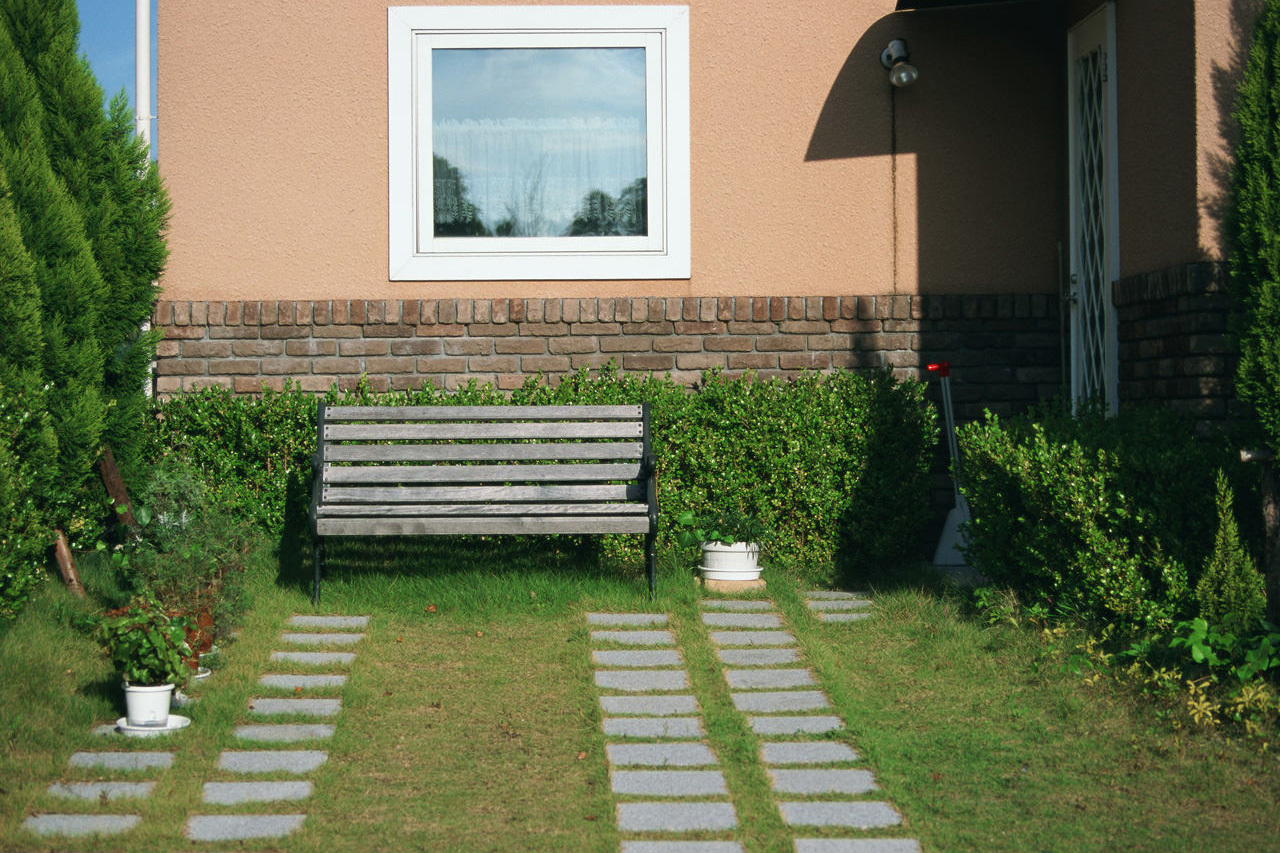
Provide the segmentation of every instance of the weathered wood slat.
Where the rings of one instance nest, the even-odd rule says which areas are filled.
[[[560,406],[437,406],[399,407],[350,406],[329,406],[326,410],[326,422],[352,421],[407,420],[419,422],[432,421],[514,421],[518,420],[539,421],[568,420],[641,420],[643,407],[635,405],[607,406],[589,406],[564,405]]]
[[[526,515],[530,516],[643,515],[647,513],[647,503],[635,503],[534,504],[526,503],[494,504],[436,504],[328,505],[318,508],[317,515],[321,518],[356,517],[414,517]]]
[[[634,480],[640,476],[640,463],[604,464],[585,463],[581,464],[513,465],[434,465],[428,466],[400,465],[336,466],[325,464],[322,478],[326,484],[349,484],[482,483],[542,483],[625,480]]]
[[[324,486],[321,497],[324,504],[356,503],[363,504],[420,503],[445,502],[449,503],[522,502],[541,503],[563,501],[580,501],[645,500],[644,491],[638,484],[594,484],[588,485],[521,486],[450,486],[386,487]]]
[[[323,438],[327,441],[356,440],[370,441],[401,440],[427,441],[432,440],[547,439],[566,438],[570,439],[623,438],[635,439],[642,436],[643,430],[642,424],[635,422],[590,422],[580,423],[549,422],[545,423],[393,423],[325,424]]]
[[[358,519],[318,519],[316,523],[318,535],[440,535],[509,534],[601,533],[645,533],[650,530],[647,517],[574,517],[570,518],[526,517],[503,517],[483,519],[454,518]]]
[[[641,459],[643,454],[643,443],[630,441],[612,442],[568,443],[480,444],[324,444],[324,461],[383,462],[437,461],[508,461]]]

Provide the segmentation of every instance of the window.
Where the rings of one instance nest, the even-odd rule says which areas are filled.
[[[643,279],[690,277],[688,66],[688,8],[671,6],[421,7],[392,7],[388,12],[390,268],[391,280]]]

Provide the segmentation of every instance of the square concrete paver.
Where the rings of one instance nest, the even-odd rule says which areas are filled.
[[[769,773],[772,779],[772,787],[775,792],[785,794],[846,794],[855,795],[869,792],[877,789],[873,773],[867,770],[853,769],[771,769]]]
[[[736,709],[743,712],[758,712],[762,713],[819,710],[829,708],[830,702],[824,693],[818,690],[798,691],[768,691],[744,693],[732,693],[731,698]]]
[[[705,625],[713,627],[730,627],[764,629],[782,627],[782,621],[778,615],[771,613],[743,612],[704,612],[701,619]]]
[[[327,761],[328,753],[322,750],[230,750],[222,752],[219,758],[218,769],[236,773],[257,773],[280,772],[307,773],[316,770]]]
[[[673,649],[663,649],[659,650],[596,650],[592,652],[592,660],[596,665],[606,667],[677,667],[683,664],[681,653]]]
[[[639,766],[656,767],[679,766],[710,766],[718,763],[714,753],[708,745],[701,743],[667,742],[654,744],[640,743],[627,743],[607,744],[605,748],[609,763],[615,766]]]
[[[65,836],[110,835],[125,832],[135,827],[142,819],[136,815],[41,814],[27,817],[22,825],[24,829],[42,836]]]
[[[739,842],[729,841],[670,841],[624,840],[620,848],[620,853],[745,853],[745,849]]]
[[[626,832],[675,832],[728,830],[737,826],[736,813],[732,804],[715,802],[681,803],[666,802],[643,803],[619,803],[617,809],[619,830]]]
[[[287,674],[270,674],[261,676],[258,682],[261,686],[286,690],[326,688],[344,686],[347,680],[347,676],[339,674],[322,674],[309,675]]]
[[[807,602],[809,609],[816,611],[852,611],[865,609],[871,607],[872,603],[869,599],[838,599],[834,600],[815,600]]]
[[[618,670],[598,671],[593,675],[597,688],[634,692],[688,690],[689,686],[688,676],[684,670]]]
[[[305,820],[305,814],[283,814],[279,815],[199,815],[189,818],[186,828],[186,837],[193,841],[225,841],[284,837],[298,830]]]
[[[305,799],[311,796],[313,788],[312,782],[303,780],[294,781],[234,782],[205,782],[203,788],[203,801],[208,804],[231,805],[253,802],[295,801]]]
[[[326,717],[335,716],[342,710],[342,699],[294,698],[272,698],[256,697],[249,700],[250,711],[256,715],[297,715]]]
[[[856,761],[859,757],[856,751],[846,744],[831,741],[767,742],[761,744],[761,759],[764,764],[771,765],[819,764],[825,764]]]
[[[156,783],[149,782],[100,782],[78,783],[56,783],[49,786],[48,794],[55,797],[93,801],[125,799],[140,799],[150,797]]]
[[[669,618],[668,614],[646,613],[588,613],[587,618],[588,624],[604,626],[660,626],[668,624]]]
[[[175,754],[168,752],[78,752],[69,757],[69,766],[80,768],[96,768],[126,771],[161,769],[171,767]]]
[[[348,652],[311,652],[289,651],[273,651],[270,655],[269,659],[274,662],[287,662],[313,666],[324,666],[335,665],[348,666],[354,662],[356,654]]]
[[[604,719],[603,724],[604,735],[612,737],[627,737],[657,739],[688,739],[705,737],[705,731],[699,717],[619,717]]]
[[[800,658],[799,650],[793,648],[728,648],[717,650],[717,655],[722,663],[732,666],[770,666],[790,664],[799,662]]]
[[[335,616],[295,615],[288,620],[288,624],[293,627],[328,629],[362,629],[368,626],[371,617],[365,616]]]
[[[611,775],[611,786],[614,793],[619,794],[670,797],[684,797],[728,795],[728,789],[722,772],[718,770],[614,770]]]
[[[775,609],[772,601],[760,599],[704,599],[699,602],[702,609],[709,610],[734,611],[740,612],[761,611],[769,611]]]
[[[614,643],[623,645],[642,646],[675,646],[675,635],[669,630],[597,630],[590,633],[592,643]]]
[[[699,711],[696,699],[693,695],[680,694],[676,695],[610,696],[600,696],[600,705],[607,714],[646,716],[675,716],[695,714]]]
[[[785,823],[792,826],[833,826],[864,829],[894,826],[901,823],[901,816],[888,803],[872,801],[855,801],[851,802],[780,802],[779,808]]]
[[[859,611],[855,612],[822,612],[817,614],[820,621],[833,623],[852,622],[865,620],[869,618],[871,614],[866,611]]]
[[[795,853],[921,853],[920,843],[914,839],[795,839],[794,844]]]
[[[806,669],[753,669],[749,670],[725,670],[725,677],[730,689],[781,689],[817,685],[812,673]]]
[[[713,643],[723,646],[790,646],[796,643],[794,635],[787,631],[766,631],[731,630],[727,631],[710,631],[710,637]]]
[[[364,638],[364,633],[331,632],[333,633],[284,633],[280,636],[282,642],[298,645],[354,645]]]
[[[748,723],[753,732],[764,736],[814,734],[840,730],[843,725],[839,717],[826,715],[816,715],[814,716],[790,716],[748,717]]]
[[[276,725],[264,724],[262,725],[242,725],[235,728],[235,736],[240,740],[260,742],[293,742],[332,738],[335,728],[332,724],[286,724]]]

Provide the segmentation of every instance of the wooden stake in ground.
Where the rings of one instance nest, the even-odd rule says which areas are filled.
[[[1264,553],[1263,566],[1266,601],[1266,618],[1270,623],[1280,625],[1280,497],[1277,493],[1277,485],[1274,466],[1275,452],[1270,450],[1241,450],[1241,461],[1259,463],[1261,471],[1261,482],[1260,486],[1264,527]]]
[[[77,569],[64,532],[56,529],[55,556],[62,579],[69,590],[78,597],[84,598],[86,594],[79,577]]]
[[[140,529],[139,525],[132,511],[132,505],[125,484],[116,464],[110,445],[104,445],[102,455],[98,464],[102,480],[116,510],[118,519],[123,523],[136,535]]]

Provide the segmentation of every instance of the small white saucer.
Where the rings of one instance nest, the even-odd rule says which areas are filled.
[[[208,678],[212,671],[206,667],[198,667],[196,674],[192,676],[192,680],[202,680]]]
[[[150,725],[141,725],[137,726],[128,724],[126,716],[119,718],[116,722],[116,729],[126,736],[135,737],[151,737],[171,733],[187,727],[191,722],[190,718],[175,714],[170,714],[165,726]]]

